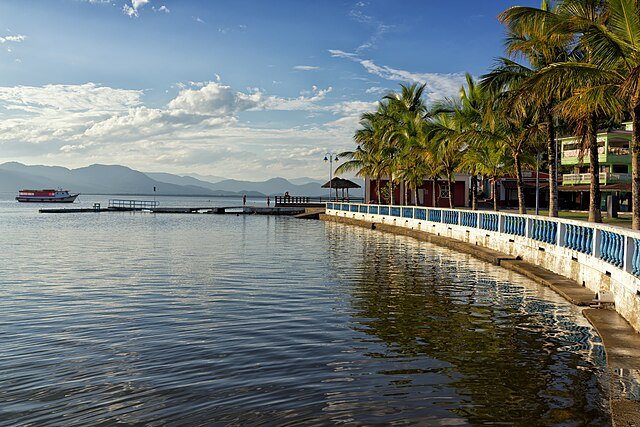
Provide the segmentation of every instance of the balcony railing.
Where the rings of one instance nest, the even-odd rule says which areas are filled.
[[[600,184],[604,185],[608,184],[619,183],[631,183],[631,174],[627,173],[617,173],[603,172],[599,174]],[[563,174],[563,185],[569,185],[590,184],[591,180],[591,174],[587,173],[583,173],[579,174]]]

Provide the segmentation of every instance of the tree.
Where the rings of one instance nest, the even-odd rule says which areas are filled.
[[[511,57],[524,59],[530,66],[526,66],[502,57],[492,71],[483,77],[483,85],[494,90],[508,90],[513,91],[512,101],[523,103],[538,110],[536,117],[545,128],[546,134],[546,144],[549,178],[549,216],[558,217],[558,198],[556,136],[554,106],[558,100],[554,92],[545,91],[525,83],[539,70],[554,63],[566,61],[569,57],[569,47],[572,40],[572,34],[557,30],[560,18],[557,14],[557,8],[552,7],[550,0],[542,0],[540,8],[517,6],[508,9],[499,15],[499,19],[507,28],[506,50]]]
[[[555,111],[572,125],[581,142],[581,152],[589,151],[590,176],[589,222],[601,222],[601,197],[599,179],[600,172],[597,139],[597,130],[600,119],[621,115],[624,106],[620,101],[620,96],[612,77],[621,78],[616,69],[620,64],[616,66],[612,63],[604,66],[598,58],[598,38],[602,31],[607,31],[607,21],[610,15],[605,0],[566,0],[559,6],[555,30],[559,33],[575,35],[577,38],[573,56],[566,61],[548,65],[537,72],[535,76],[526,84],[537,90],[565,98],[555,106]]]

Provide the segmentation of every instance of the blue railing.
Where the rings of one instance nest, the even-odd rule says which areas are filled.
[[[369,205],[331,202],[326,205],[327,209],[364,214],[370,214],[456,225],[471,228],[475,228],[529,238],[537,241],[555,245],[596,257],[612,265],[623,269],[636,277],[640,277],[640,237],[631,237],[628,232],[615,232],[609,227],[585,225],[580,225],[573,221],[554,219],[540,219],[529,216],[522,216],[510,214],[467,211],[433,208],[425,208],[402,206]]]
[[[602,231],[600,245],[600,258],[618,267],[622,267],[624,260],[624,240],[622,235],[609,231]]]
[[[565,227],[563,246],[573,250],[591,255],[593,251],[593,229],[588,227],[571,224],[567,224]]]
[[[476,228],[477,226],[478,214],[475,212],[462,212],[461,215],[461,225],[468,227]]]
[[[525,237],[526,233],[526,220],[524,217],[508,216],[503,216],[504,226],[504,232],[508,234]]]
[[[457,211],[448,210],[443,212],[443,218],[442,222],[449,224],[458,224],[459,218],[459,212]]]
[[[547,243],[557,243],[557,223],[545,220],[532,219],[531,238],[540,241]]]
[[[494,214],[482,213],[480,216],[480,228],[491,231],[498,231],[499,223],[498,215]]]

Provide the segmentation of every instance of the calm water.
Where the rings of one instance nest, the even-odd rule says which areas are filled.
[[[406,238],[336,224],[261,216],[163,215],[121,213],[38,215],[37,207],[0,200],[0,425],[81,425],[135,423],[182,425],[223,424],[380,424],[461,425],[503,423],[525,425],[605,425],[609,423],[602,347],[580,312],[552,292],[514,274],[457,253]],[[194,201],[166,200],[162,203],[188,204]]]

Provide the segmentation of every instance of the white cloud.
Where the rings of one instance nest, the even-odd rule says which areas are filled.
[[[203,23],[203,24],[206,22],[199,17],[192,17],[193,20],[199,23]]]
[[[52,111],[71,112],[106,112],[121,111],[141,104],[142,91],[136,90],[115,89],[98,85],[93,83],[87,83],[80,85],[61,85],[29,86],[0,87],[0,102],[5,109],[12,110],[19,110],[41,114]]]
[[[333,49],[329,49],[328,51],[331,55],[332,57],[336,57],[350,59],[355,59],[359,56],[358,55],[354,53],[349,53],[341,50]]]
[[[389,90],[391,89],[384,87],[376,86],[372,86],[364,91],[368,94],[383,94],[391,91]]]
[[[164,5],[162,5],[162,7],[161,5],[159,9],[158,7],[158,11],[161,12],[170,13],[170,9],[168,8]]]
[[[303,71],[311,71],[318,70],[321,68],[317,66],[303,65],[297,65],[293,67],[294,70]]]
[[[327,148],[348,149],[360,113],[375,108],[375,103],[356,101],[331,102],[328,98],[333,89],[313,87],[296,97],[281,97],[256,88],[237,92],[216,77],[216,81],[184,83],[177,95],[164,106],[153,108],[142,103],[143,91],[112,88],[95,84],[0,87],[0,154],[0,160],[13,160],[72,166],[83,166],[90,163],[118,163],[141,169],[165,170],[171,172],[189,172],[212,173],[214,169],[220,174],[231,177],[259,179],[282,174],[292,177],[322,172],[324,166],[316,154]],[[320,123],[288,126],[252,125],[248,119],[267,111],[306,111],[313,114]],[[297,156],[289,157],[293,149]]]
[[[357,54],[332,49],[328,51],[332,57],[347,59],[358,63],[369,73],[388,80],[400,82],[425,84],[425,90],[424,92],[428,102],[433,102],[448,96],[452,96],[456,94],[465,82],[465,73],[417,73],[377,64],[369,59],[360,59]]]
[[[122,8],[123,13],[130,17],[139,17],[139,10],[145,5],[149,3],[149,0],[130,0],[131,4],[130,5],[125,3]]]
[[[0,38],[0,44],[2,44],[10,42],[18,43],[22,42],[26,40],[26,36],[24,35],[9,35],[1,37]]]

